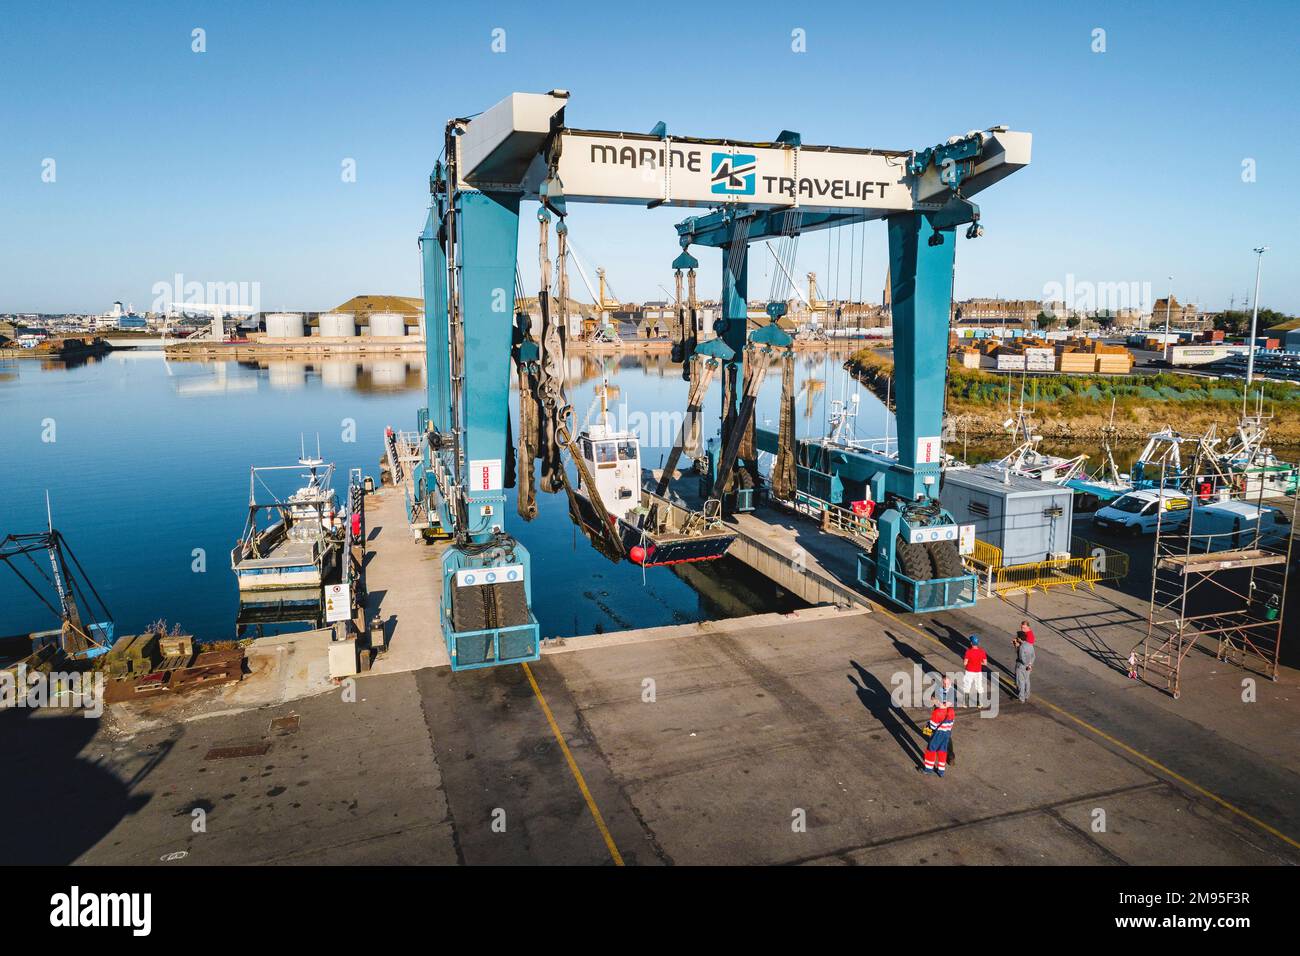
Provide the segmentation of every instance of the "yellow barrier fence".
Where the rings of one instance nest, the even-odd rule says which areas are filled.
[[[1050,559],[1029,564],[1010,566],[993,565],[990,577],[990,587],[994,592],[1046,590],[1056,587],[1068,587],[1075,590],[1082,585],[1094,590],[1097,583],[1122,579],[1129,572],[1129,557],[1127,553],[1077,538],[1073,549],[1075,556]]]

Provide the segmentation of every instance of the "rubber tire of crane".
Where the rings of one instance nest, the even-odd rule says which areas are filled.
[[[452,588],[451,611],[452,627],[455,632],[460,633],[487,629],[488,613],[485,604],[486,586]]]
[[[896,540],[896,550],[898,562],[903,574],[915,581],[929,581],[932,576],[932,567],[930,557],[924,545],[907,542],[899,535]]]
[[[934,577],[939,579],[959,577],[966,574],[957,545],[951,541],[931,542],[926,546],[934,572]]]

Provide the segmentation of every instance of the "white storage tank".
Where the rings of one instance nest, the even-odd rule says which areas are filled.
[[[370,315],[369,335],[373,337],[401,337],[405,335],[405,316],[399,313],[383,312],[377,312]]]
[[[296,313],[271,313],[266,316],[266,335],[271,338],[300,338],[306,335],[303,315]]]
[[[319,334],[323,337],[354,337],[357,333],[357,327],[354,313],[338,312],[321,313],[319,320]]]

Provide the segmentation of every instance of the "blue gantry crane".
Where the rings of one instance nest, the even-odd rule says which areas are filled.
[[[706,208],[676,226],[682,254],[672,265],[694,267],[691,245],[722,249],[722,297],[715,339],[689,347],[722,367],[721,470],[746,467],[735,432],[747,425],[746,355],[789,346],[789,336],[773,322],[751,330],[748,315],[748,247],[753,242],[878,219],[887,222],[892,290],[898,455],[863,456],[855,463],[878,505],[878,543],[859,563],[859,581],[909,610],[934,610],[974,603],[975,579],[964,571],[956,545],[959,530],[938,502],[947,337],[957,228],[970,239],[981,234],[980,211],[970,197],[1030,163],[1031,135],[1000,127],[967,133],[920,152],[807,145],[790,130],[764,142],[672,136],[662,122],[649,133],[580,130],[565,125],[568,92],[515,93],[481,114],[447,123],[445,155],[431,177],[432,204],[422,238],[428,359],[428,407],[420,413],[426,451],[415,478],[432,530],[452,539],[443,562],[443,628],[454,670],[537,658],[538,626],[532,613],[529,553],[505,528],[512,438],[508,404],[511,365],[538,370],[559,342],[546,318],[546,282],[539,297],[544,315],[541,337],[527,333],[528,316],[515,313],[520,203],[539,200],[543,237],[553,215],[563,237],[569,202]],[[558,389],[543,387],[558,448],[572,443]],[[729,473],[714,476],[726,488]]]

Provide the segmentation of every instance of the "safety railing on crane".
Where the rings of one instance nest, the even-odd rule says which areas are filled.
[[[878,537],[876,522],[864,514],[832,504],[823,504],[819,511],[821,526],[823,531],[871,543]]]

